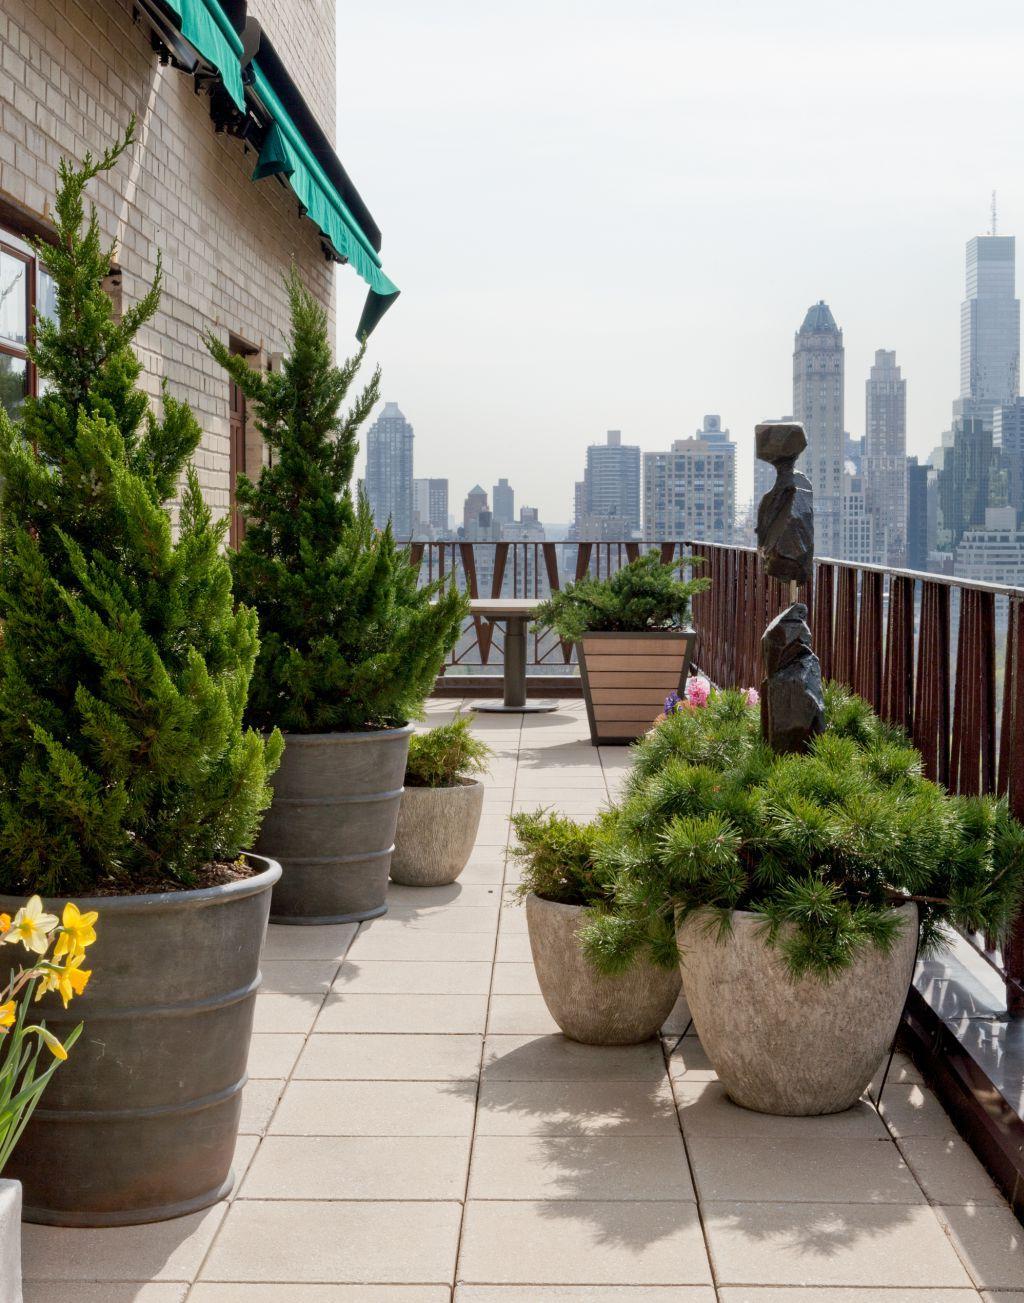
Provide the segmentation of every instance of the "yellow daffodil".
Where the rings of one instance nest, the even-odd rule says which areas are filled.
[[[0,935],[6,934],[11,929],[11,918],[9,914],[4,913],[0,913]]]
[[[7,943],[21,942],[27,950],[41,955],[46,953],[49,943],[49,936],[58,923],[57,916],[43,912],[42,901],[38,895],[34,895],[16,914],[4,938]]]
[[[5,1030],[16,1022],[17,1014],[17,1008],[15,1000],[10,1000],[5,1003],[0,1005],[0,1030]]]
[[[96,940],[96,933],[93,925],[99,916],[95,910],[82,914],[74,903],[69,902],[64,907],[60,931],[53,954],[55,960],[67,956],[83,956],[87,946]]]
[[[26,1032],[35,1032],[58,1060],[65,1060],[69,1057],[62,1043],[43,1026],[34,1025],[25,1028]]]

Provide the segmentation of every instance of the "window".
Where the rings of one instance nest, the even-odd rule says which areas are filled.
[[[36,370],[28,355],[36,309],[44,316],[55,315],[55,285],[43,265],[39,263],[30,246],[13,233],[0,226],[0,403],[11,416],[18,416],[25,397],[39,392]]]

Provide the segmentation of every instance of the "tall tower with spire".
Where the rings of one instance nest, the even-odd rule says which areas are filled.
[[[966,296],[961,305],[961,372],[960,395],[954,404],[954,417],[979,418],[990,426],[994,408],[1012,403],[1019,394],[1020,370],[1020,303],[1015,292],[1015,237],[992,234],[970,238],[966,247]],[[992,222],[994,231],[996,216],[993,205]]]
[[[843,337],[827,304],[821,301],[809,308],[795,338],[793,361],[793,415],[804,426],[808,445],[797,466],[810,479],[814,493],[816,549],[820,555],[839,556],[842,550],[841,512],[843,489],[845,440],[844,423],[844,352]]]

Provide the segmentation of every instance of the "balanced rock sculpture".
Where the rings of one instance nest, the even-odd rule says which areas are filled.
[[[824,708],[820,664],[812,649],[807,606],[795,601],[768,625],[762,637],[762,654],[765,670],[761,694],[762,734],[775,752],[801,752],[824,727]],[[776,467],[776,481],[759,505],[757,528],[759,550],[767,574],[794,585],[811,581],[813,573],[813,491],[808,479],[794,470],[796,460],[806,447],[806,435],[800,423],[768,422],[755,427],[757,457]]]
[[[768,625],[762,638],[762,652],[765,670],[761,694],[762,734],[773,750],[779,753],[804,751],[812,738],[824,730],[824,708],[820,664],[811,646],[811,633],[807,621],[807,607],[798,601],[783,611]]]
[[[776,481],[760,503],[757,522],[758,546],[768,574],[780,580],[801,583],[808,583],[812,577],[814,540],[812,485],[804,475],[795,471],[795,461],[808,445],[802,424],[786,422],[767,422],[755,427],[757,457],[776,466]]]

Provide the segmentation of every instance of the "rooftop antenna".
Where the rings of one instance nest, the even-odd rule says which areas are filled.
[[[994,237],[997,233],[997,200],[996,191],[993,190],[991,196],[991,227],[990,234]]]

